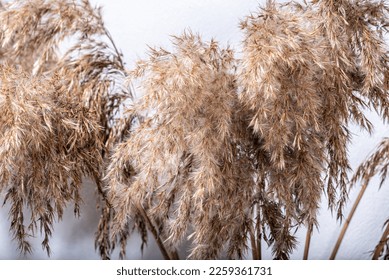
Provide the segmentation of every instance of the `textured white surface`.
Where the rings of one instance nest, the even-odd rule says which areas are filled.
[[[240,21],[244,16],[257,9],[258,4],[266,1],[247,0],[243,1],[235,0],[214,0],[210,1],[202,0],[151,0],[133,1],[117,0],[113,1],[103,0],[93,0],[90,2],[103,6],[103,17],[118,47],[122,50],[127,66],[131,67],[136,59],[145,57],[147,46],[162,46],[168,49],[171,47],[169,36],[181,34],[185,29],[200,33],[207,40],[214,38],[225,46],[230,44],[238,53],[241,39],[241,34],[238,26]],[[382,234],[381,230],[384,222],[389,216],[389,183],[385,183],[381,190],[377,190],[378,180],[373,180],[365,194],[346,235],[337,257],[339,259],[370,259],[370,254]],[[95,201],[91,184],[86,184],[84,195],[85,205],[91,205],[82,209],[81,217],[78,221],[72,217],[72,209],[71,204],[63,221],[55,226],[51,244],[53,251],[52,259],[97,259],[98,256],[94,249],[94,234],[97,224],[99,213],[94,209]],[[320,228],[314,232],[312,240],[310,254],[310,259],[328,259],[340,230],[340,225],[327,209],[324,195],[319,218]],[[356,167],[374,148],[384,136],[389,136],[388,126],[382,123],[374,113],[370,113],[370,119],[375,125],[375,133],[371,136],[354,129],[353,143],[350,147],[349,151],[352,167]],[[0,259],[6,259],[25,258],[18,254],[15,243],[8,232],[9,222],[6,217],[8,213],[8,208],[4,207],[0,209],[0,241],[2,245],[0,251]],[[143,257],[139,251],[138,238],[134,237],[130,241],[127,257],[138,259]],[[302,259],[305,234],[305,230],[300,230],[297,234],[301,246],[292,254],[292,259]],[[143,258],[160,258],[159,254],[150,237],[150,246],[144,250]],[[41,238],[37,237],[35,243],[34,254],[27,257],[33,259],[47,259],[39,244]],[[357,194],[358,187],[350,192],[350,199],[345,214],[347,214]],[[270,250],[263,252],[264,258],[271,258]],[[114,253],[113,258],[117,258],[118,254]]]

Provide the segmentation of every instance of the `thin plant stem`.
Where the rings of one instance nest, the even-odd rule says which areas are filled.
[[[256,213],[256,219],[255,228],[251,227],[249,232],[252,250],[252,255],[254,260],[260,260],[262,259],[261,246],[261,240],[262,236],[261,229],[260,208],[257,204],[252,211]]]
[[[304,251],[303,260],[308,260],[309,251],[311,239],[312,234],[313,230],[313,224],[311,223],[309,223],[307,232],[306,236],[305,245]]]
[[[367,183],[365,182],[362,186],[362,187],[355,202],[354,203],[352,208],[343,226],[339,236],[331,254],[330,259],[330,260],[334,260],[338,251],[342,241],[344,237],[353,216],[364,194],[367,187]]]
[[[261,241],[262,233],[260,233],[258,234],[257,243],[257,247],[259,260],[262,260],[262,250]]]
[[[124,63],[122,59],[122,55],[118,48],[117,47],[114,41],[112,36],[109,31],[105,28],[104,27],[104,32],[107,37],[111,43],[113,47],[118,58],[119,63],[123,70],[125,69]]]
[[[163,256],[165,260],[169,260],[173,259],[170,255],[168,251],[165,247],[162,240],[161,240],[160,236],[157,231],[151,220],[149,218],[144,208],[140,205],[138,205],[137,209],[138,207],[139,212],[143,219],[146,224],[147,227],[152,234]]]
[[[258,250],[257,247],[256,238],[254,233],[254,229],[251,227],[249,232],[250,236],[251,245],[252,251],[252,256],[253,260],[259,260]]]
[[[258,259],[261,260],[262,258],[262,249],[261,242],[262,238],[261,223],[261,209],[259,205],[257,205],[257,213],[256,230],[257,235],[256,238],[256,242],[257,242],[256,246],[258,254]]]
[[[389,233],[389,221],[386,226],[385,230],[379,242],[375,248],[374,253],[372,259],[373,260],[378,260],[379,256],[380,257],[383,250],[383,248],[385,244],[388,239]]]
[[[170,252],[171,259],[174,260],[179,260],[180,258],[177,250],[176,250],[172,252]]]

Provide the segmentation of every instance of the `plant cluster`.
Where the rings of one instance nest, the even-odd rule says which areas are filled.
[[[150,232],[165,259],[178,259],[180,244],[189,240],[188,259],[246,258],[249,251],[254,259],[260,259],[262,240],[272,247],[274,259],[287,259],[298,243],[294,233],[301,227],[307,228],[304,258],[308,257],[310,239],[317,222],[319,204],[324,194],[328,199],[328,206],[341,221],[349,189],[361,179],[364,190],[378,170],[384,182],[387,174],[389,141],[385,139],[377,151],[358,168],[350,182],[350,164],[346,149],[351,141],[350,123],[371,132],[374,128],[365,115],[366,110],[374,109],[385,122],[389,117],[388,75],[388,51],[385,36],[389,22],[389,8],[384,1],[346,0],[315,0],[308,2],[279,4],[271,0],[243,20],[240,25],[243,33],[242,58],[237,59],[232,49],[223,47],[214,40],[206,42],[198,35],[188,32],[172,38],[173,50],[150,49],[148,58],[139,61],[134,69],[126,69],[122,57],[104,23],[99,9],[92,7],[88,1],[15,0],[0,4],[0,190],[10,204],[11,229],[22,252],[32,251],[27,238],[39,229],[44,233],[43,247],[50,253],[49,240],[55,219],[60,219],[68,202],[74,202],[77,216],[81,199],[79,191],[85,176],[95,180],[101,217],[96,234],[96,247],[103,259],[108,259],[116,245],[121,245],[120,257],[124,258],[128,239],[134,230],[141,235],[143,248]],[[387,226],[373,256],[378,258],[388,256],[389,226]],[[138,85],[139,97],[135,99],[130,84]]]

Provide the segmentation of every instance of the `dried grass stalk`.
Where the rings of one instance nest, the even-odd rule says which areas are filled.
[[[372,259],[375,260],[382,256],[383,259],[388,260],[389,258],[389,221],[388,219],[385,223],[386,225],[385,229],[379,242],[375,248]]]
[[[349,215],[347,218],[346,223],[343,227],[336,244],[330,257],[330,259],[335,259],[337,253],[341,243],[347,230],[349,224],[369,184],[371,179],[379,173],[380,179],[380,183],[379,187],[381,188],[386,179],[387,174],[389,165],[388,159],[389,157],[389,139],[385,137],[374,153],[359,166],[355,172],[350,184],[354,186],[360,180],[362,184],[361,189]],[[381,255],[383,253],[383,249],[386,243],[388,235],[388,228],[387,226],[379,242],[376,247],[373,255],[373,259],[378,259]]]

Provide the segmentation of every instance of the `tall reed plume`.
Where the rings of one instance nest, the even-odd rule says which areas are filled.
[[[267,1],[266,6],[257,13],[246,18],[241,25],[245,35],[240,77],[240,84],[243,89],[240,99],[247,109],[251,111],[250,124],[254,132],[261,140],[257,148],[262,151],[259,160],[266,158],[266,165],[261,165],[259,171],[265,184],[266,193],[282,206],[284,217],[283,229],[278,241],[281,245],[274,247],[275,254],[286,257],[293,245],[288,235],[293,224],[305,223],[308,228],[308,244],[313,226],[318,224],[316,218],[322,193],[326,192],[330,209],[337,210],[337,217],[342,219],[342,210],[347,199],[349,162],[347,150],[351,137],[348,126],[351,121],[370,132],[373,127],[363,113],[368,107],[381,113],[384,119],[388,118],[387,73],[387,51],[383,36],[387,19],[387,8],[382,2],[376,3],[369,1],[313,1],[307,4],[290,3],[278,5],[273,1]]]
[[[6,200],[12,201],[11,228],[24,251],[31,251],[25,237],[33,234],[37,223],[41,223],[41,228],[46,236],[43,245],[48,249],[48,238],[56,214],[60,218],[67,201],[75,201],[77,210],[79,206],[79,189],[84,175],[95,180],[102,198],[103,214],[111,211],[102,189],[101,179],[107,142],[122,102],[131,96],[129,91],[120,85],[125,75],[121,56],[102,20],[100,9],[93,8],[87,0],[77,1],[60,1],[34,0],[32,1],[11,1],[2,5],[0,11],[0,46],[2,110],[9,114],[3,114],[0,126],[2,133],[1,139],[2,163],[0,189],[7,192]],[[107,238],[107,227],[103,225],[110,221],[104,214],[96,238],[96,246],[100,246],[101,257],[106,257],[112,245]],[[25,231],[23,218],[25,205],[29,208],[31,213],[30,224]]]
[[[143,95],[131,108],[128,114],[136,117],[137,122],[128,133],[127,139],[115,147],[107,173],[107,183],[112,204],[116,212],[115,223],[115,232],[125,231],[131,219],[138,220],[154,228],[167,250],[166,258],[171,258],[176,246],[189,234],[193,245],[190,252],[190,257],[204,259],[219,257],[225,246],[228,256],[241,258],[246,248],[247,233],[250,225],[250,204],[253,183],[250,172],[251,165],[244,150],[246,143],[245,129],[241,129],[243,122],[238,114],[239,104],[237,99],[235,78],[233,74],[234,63],[233,52],[229,49],[221,49],[215,40],[208,43],[203,42],[199,36],[188,32],[173,38],[174,53],[161,49],[151,49],[149,59],[138,63],[131,77],[139,81]],[[150,219],[150,222],[144,220],[141,213],[145,212]]]

